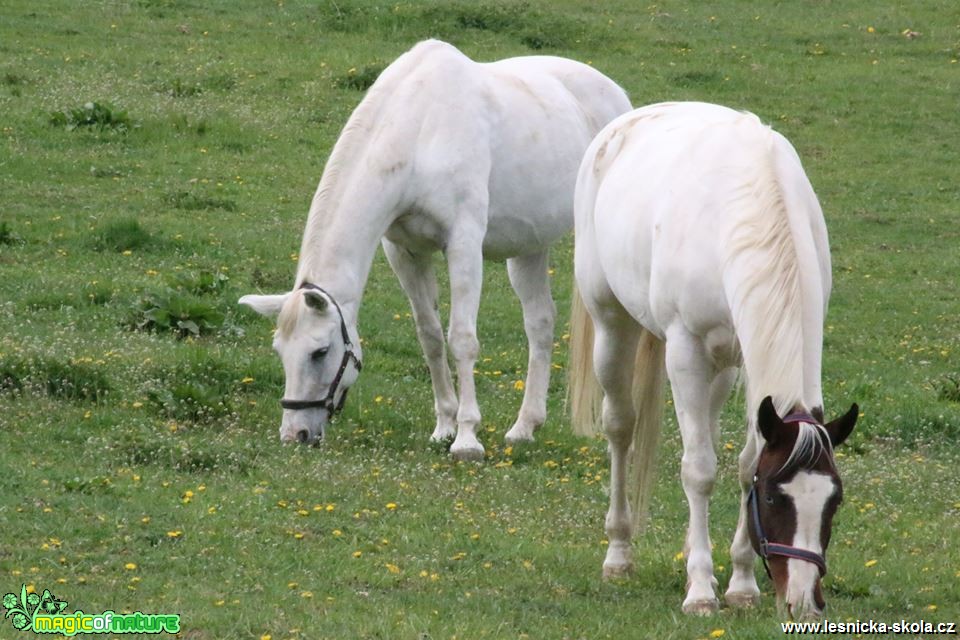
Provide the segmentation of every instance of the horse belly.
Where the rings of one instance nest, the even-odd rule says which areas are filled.
[[[521,255],[527,255],[545,250],[571,229],[573,222],[572,209],[558,204],[550,208],[548,202],[541,201],[524,204],[519,202],[508,210],[490,210],[483,245],[484,256],[489,259],[499,260]]]

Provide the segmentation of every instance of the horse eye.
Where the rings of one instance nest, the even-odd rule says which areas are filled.
[[[765,496],[765,502],[769,505],[773,505],[775,502],[775,497],[771,494],[769,494]]]
[[[310,356],[312,360],[316,362],[322,360],[328,352],[328,348],[321,348],[314,351]]]

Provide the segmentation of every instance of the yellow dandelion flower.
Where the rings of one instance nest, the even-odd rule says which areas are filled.
[[[312,591],[302,591],[300,594],[301,597],[307,599],[312,598],[314,594],[313,593]]]
[[[355,558],[359,558],[362,556],[362,552],[361,550],[357,550],[353,552],[352,555]]]
[[[397,508],[397,504],[393,502],[390,502],[385,505],[386,509],[391,510],[391,511],[396,509]]]
[[[718,629],[720,628],[712,630],[709,634],[710,638],[719,638],[726,634],[724,629]]]
[[[125,570],[136,570],[137,568],[137,564],[132,562],[129,562],[124,565]]]
[[[167,537],[172,538],[177,538],[181,537],[183,533],[182,530],[171,530],[166,533]]]
[[[513,385],[515,390],[519,391],[523,391],[525,387],[525,384],[523,380],[516,380]]]
[[[385,566],[390,573],[394,574],[398,574],[400,573],[400,569],[397,565],[390,563],[385,563]]]
[[[937,610],[937,608],[938,608],[936,604],[929,604],[925,609],[932,612]]]
[[[272,640],[272,636],[269,634],[263,634],[260,636],[260,640]]]
[[[877,559],[872,559],[865,562],[864,566],[868,568],[872,567],[878,563]]]

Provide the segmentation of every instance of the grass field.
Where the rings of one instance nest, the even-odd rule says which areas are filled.
[[[685,578],[680,557],[687,511],[679,481],[679,444],[672,416],[667,423],[650,529],[636,541],[637,574],[615,584],[600,581],[607,474],[604,441],[575,438],[564,413],[562,370],[552,379],[549,419],[534,445],[505,449],[502,439],[520,404],[526,350],[521,319],[502,264],[488,265],[479,327],[482,349],[478,386],[488,458],[482,464],[456,463],[427,440],[433,426],[432,396],[405,299],[381,255],[375,261],[360,317],[366,366],[347,408],[320,449],[281,446],[277,438],[283,371],[270,349],[271,324],[234,304],[241,294],[289,289],[309,201],[338,132],[380,69],[421,38],[439,36],[482,61],[539,52],[586,60],[622,84],[636,104],[694,98],[751,110],[792,140],[821,199],[831,235],[835,279],[824,348],[824,388],[831,417],[857,401],[865,412],[840,461],[847,500],[837,516],[825,587],[829,619],[960,621],[960,350],[957,134],[960,93],[960,12],[954,1],[793,3],[575,2],[254,2],[143,0],[68,3],[7,0],[0,29],[0,592],[49,589],[75,610],[180,613],[184,638],[751,638],[780,636],[769,580],[760,609],[693,619],[680,614]],[[740,399],[727,408],[711,527],[721,588],[729,577],[729,545],[736,519],[735,463],[744,421]],[[563,368],[573,245],[569,239],[553,253],[554,291],[560,312],[555,363]],[[0,620],[0,637],[20,637],[8,620]]]

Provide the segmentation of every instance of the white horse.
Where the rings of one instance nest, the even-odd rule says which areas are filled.
[[[480,418],[473,372],[479,349],[476,328],[484,258],[506,259],[510,281],[521,302],[530,350],[525,392],[518,418],[506,436],[508,441],[530,440],[545,418],[555,311],[547,278],[548,247],[572,227],[573,188],[580,159],[595,134],[614,117],[632,108],[622,88],[591,67],[566,59],[542,56],[514,58],[486,64],[476,63],[449,44],[433,40],[418,43],[384,71],[350,117],[331,154],[310,208],[293,291],[279,295],[246,295],[239,301],[268,316],[280,315],[274,345],[282,360],[286,377],[280,439],[315,442],[357,376],[361,356],[356,323],[362,292],[379,242],[411,303],[419,339],[430,371],[435,398],[436,426],[431,439],[455,438],[450,452],[459,459],[481,459],[485,451],[475,435]],[[451,305],[448,339],[457,370],[460,397],[454,392],[437,304],[438,293],[431,255],[443,251],[449,266]]]
[[[613,120],[592,142],[580,166],[575,199],[575,271],[582,302],[572,320],[571,388],[575,426],[596,424],[591,385],[603,387],[602,422],[608,436],[611,456],[610,505],[606,520],[609,544],[604,564],[605,577],[631,570],[630,532],[643,515],[653,478],[652,470],[662,413],[664,372],[670,379],[683,445],[682,482],[689,506],[689,525],[685,545],[688,579],[683,611],[707,615],[718,608],[708,528],[708,502],[716,477],[719,414],[742,364],[746,381],[747,439],[738,463],[742,493],[739,522],[731,549],[733,572],[725,600],[732,606],[752,606],[760,597],[753,569],[756,549],[768,561],[778,598],[792,616],[818,616],[824,607],[820,583],[833,515],[842,493],[831,450],[848,436],[858,416],[856,405],[841,419],[823,426],[821,375],[822,330],[831,284],[827,233],[820,206],[792,145],[752,115],[702,103],[663,103],[639,109]],[[632,522],[626,494],[627,454],[632,442],[637,495]]]

